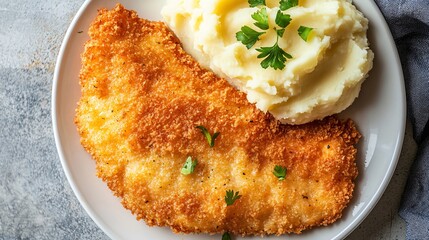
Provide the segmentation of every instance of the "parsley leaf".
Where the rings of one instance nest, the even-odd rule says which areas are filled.
[[[266,8],[265,7],[257,11],[251,15],[252,18],[258,22],[256,22],[253,24],[263,30],[267,30],[269,29],[268,16]]]
[[[301,38],[305,41],[307,42],[309,34],[310,34],[313,29],[313,28],[302,26],[300,26],[298,30],[298,33]]]
[[[237,200],[241,197],[241,196],[238,191],[234,193],[234,190],[227,190],[226,192],[225,201],[227,205],[228,206],[232,205]]]
[[[186,160],[186,161],[181,170],[181,173],[184,175],[188,175],[194,172],[196,166],[198,162],[197,163],[197,159],[193,160],[192,161],[192,157],[189,156]]]
[[[264,5],[264,6],[266,5],[265,0],[248,0],[248,2],[251,8],[252,7],[256,7],[260,5]]]
[[[299,0],[280,0],[279,5],[280,3],[280,8],[283,12],[284,11],[288,9],[293,7],[298,6],[298,4]]]
[[[212,135],[209,132],[204,126],[197,126],[196,128],[200,129],[202,133],[206,139],[208,143],[211,148],[214,147],[215,141],[215,140],[218,136],[221,133],[217,132]]]
[[[284,51],[283,49],[279,47],[278,42],[277,42],[271,47],[262,47],[256,50],[262,53],[257,56],[257,58],[266,58],[261,62],[261,66],[265,69],[269,67],[271,67],[275,69],[275,70],[280,69],[280,70],[284,69],[286,60],[286,58],[292,58],[292,56]]]
[[[277,177],[279,181],[281,181],[285,180],[287,169],[284,167],[278,165],[277,164],[274,168],[273,174]]]
[[[258,32],[247,26],[243,26],[240,31],[236,33],[236,39],[241,42],[249,49],[259,40],[259,36],[263,34],[265,32]]]
[[[291,20],[292,20],[290,15],[288,14],[283,14],[279,9],[276,15],[275,21],[277,25],[283,28],[285,28],[290,24]]]
[[[227,232],[225,232],[222,236],[222,240],[231,240],[231,237],[229,233]]]

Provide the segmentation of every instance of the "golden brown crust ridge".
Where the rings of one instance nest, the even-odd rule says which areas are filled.
[[[86,44],[82,59],[82,67],[80,78],[82,97],[79,101],[75,120],[81,137],[81,143],[97,162],[97,174],[122,201],[123,205],[140,219],[144,219],[149,225],[169,226],[175,231],[187,233],[194,232],[218,233],[226,231],[236,234],[247,235],[281,234],[292,232],[299,233],[303,230],[331,223],[338,219],[352,196],[357,170],[355,162],[356,152],[354,146],[361,137],[352,120],[342,122],[334,117],[299,126],[282,125],[268,114],[262,113],[246,100],[246,96],[232,87],[224,80],[203,69],[182,49],[178,40],[163,23],[139,19],[135,12],[126,10],[119,4],[112,10],[101,10],[89,30],[90,39]],[[180,174],[180,170],[187,156],[197,158],[199,163],[194,173],[187,176]],[[211,133],[220,132],[214,148],[210,148],[200,131],[195,128],[203,124]],[[234,205],[227,207],[224,200],[225,191],[231,189],[239,191],[242,196]],[[275,165],[285,166],[288,170],[286,180],[279,182],[272,172]]]

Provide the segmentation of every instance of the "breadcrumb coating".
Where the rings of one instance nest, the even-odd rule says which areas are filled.
[[[318,226],[331,224],[339,218],[352,197],[355,179],[358,173],[355,161],[357,149],[353,146],[358,142],[360,135],[352,120],[341,121],[335,116],[303,125],[293,126],[281,124],[270,115],[260,111],[246,100],[245,94],[238,91],[225,80],[204,69],[182,49],[179,41],[164,23],[140,19],[134,11],[129,11],[119,4],[112,10],[101,9],[89,30],[90,39],[85,45],[80,76],[80,82],[82,95],[77,107],[75,119],[82,144],[96,162],[97,174],[122,201],[123,206],[149,225],[168,226],[176,232],[189,233],[221,233],[226,231],[237,235],[259,235],[295,233]],[[198,159],[198,163],[193,173],[185,176],[180,171],[188,156]],[[199,129],[199,124],[213,133],[220,132],[212,149]],[[240,197],[231,207],[225,204],[225,195],[227,190],[239,191]],[[272,174],[276,164],[287,168],[286,180],[280,181]]]

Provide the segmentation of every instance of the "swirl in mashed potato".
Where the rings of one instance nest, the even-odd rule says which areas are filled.
[[[300,0],[299,5],[284,11],[293,18],[279,42],[279,46],[293,56],[282,70],[265,69],[260,66],[261,59],[256,58],[259,53],[255,49],[265,46],[271,46],[276,40],[276,31],[267,31],[251,50],[236,40],[236,34],[243,25],[254,27],[251,15],[259,8],[251,8],[246,0],[170,0],[162,10],[162,14],[166,22],[182,42],[184,49],[189,53],[203,66],[210,69],[247,94],[247,99],[263,111],[268,111],[276,118],[284,123],[295,124],[302,124],[340,112],[351,105],[360,92],[361,85],[372,67],[373,53],[369,48],[366,34],[369,21],[347,0]],[[279,7],[279,1],[266,1],[270,27],[275,26],[274,20]],[[301,25],[313,28],[308,40],[304,41],[296,32]]]

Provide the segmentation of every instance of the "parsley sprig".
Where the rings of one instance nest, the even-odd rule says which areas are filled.
[[[273,174],[277,177],[279,181],[281,181],[285,180],[286,175],[287,171],[288,170],[284,167],[278,165],[277,164],[274,168]]]
[[[290,15],[282,12],[294,7],[298,6],[299,0],[279,0],[279,9],[277,12],[275,20],[276,27],[273,27],[277,34],[276,41],[273,46],[267,47],[261,47],[255,50],[261,53],[256,58],[263,58],[261,65],[264,69],[271,67],[276,70],[278,69],[282,70],[285,66],[285,62],[289,59],[293,58],[293,56],[286,52],[279,45],[279,38],[282,38],[286,29],[292,20]],[[242,43],[248,49],[252,48],[260,38],[264,34],[270,29],[268,15],[265,0],[248,0],[249,6],[253,8],[255,7],[260,8],[250,16],[255,20],[254,25],[263,31],[257,31],[246,25],[241,28],[239,32],[236,33],[236,39]],[[313,29],[309,27],[301,26],[298,30],[299,36],[306,42],[310,33]]]
[[[228,206],[232,205],[237,200],[241,197],[241,196],[238,191],[234,193],[234,190],[227,190],[226,193],[225,197],[225,201],[227,205]]]
[[[293,57],[278,46],[279,37],[283,37],[286,27],[290,24],[291,18],[289,14],[284,14],[279,10],[276,15],[275,21],[278,26],[282,28],[276,30],[277,35],[276,37],[276,41],[274,45],[270,47],[262,47],[255,50],[261,53],[256,58],[266,58],[261,62],[261,66],[265,69],[271,67],[276,70],[279,69],[284,69],[286,60]]]
[[[292,56],[279,47],[278,42],[278,37],[277,35],[277,40],[275,44],[271,47],[262,47],[258,49],[256,49],[256,51],[261,52],[257,57],[258,58],[266,58],[261,62],[261,66],[265,69],[269,67],[271,67],[275,69],[275,70],[279,69],[283,69],[285,66],[286,58],[292,58]]]

